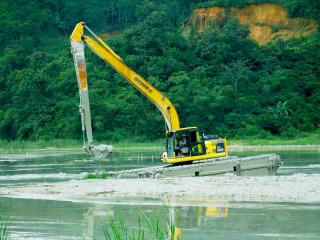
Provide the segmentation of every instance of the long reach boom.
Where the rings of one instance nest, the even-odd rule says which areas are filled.
[[[156,105],[163,115],[167,126],[169,131],[176,130],[180,128],[179,119],[177,112],[174,106],[169,99],[138,74],[127,66],[119,56],[100,38],[95,34],[86,26],[84,22],[79,22],[76,26],[71,36],[72,50],[76,57],[78,56],[75,53],[84,51],[84,45],[86,45],[93,51],[102,59],[108,63],[119,73],[127,80],[133,85],[155,105]],[[80,55],[84,57],[76,60],[77,65],[76,66],[77,73],[80,79],[79,87],[83,91],[87,86],[87,78],[85,72],[85,68],[84,55]],[[91,36],[85,35],[84,32],[84,28],[89,32]]]
[[[141,76],[127,66],[119,56],[100,38],[86,26],[84,22],[80,22],[76,26],[70,37],[72,50],[79,89],[80,99],[80,110],[82,122],[82,129],[85,136],[85,144],[84,148],[88,152],[95,148],[93,142],[91,120],[87,77],[84,50],[86,45],[102,59],[110,65],[130,83],[134,86],[156,106],[161,112],[165,120],[167,128],[167,138],[166,151],[163,155],[163,161],[171,163],[182,163],[184,162],[226,156],[226,143],[225,139],[206,139],[211,141],[205,141],[204,136],[201,136],[196,127],[180,128],[179,118],[176,110],[174,106],[168,98],[154,87]],[[84,33],[85,29],[88,35]]]

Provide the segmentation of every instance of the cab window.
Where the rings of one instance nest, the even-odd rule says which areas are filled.
[[[172,134],[172,136],[168,136],[167,139],[166,144],[167,156],[170,157],[175,157],[174,152],[175,138]]]
[[[190,131],[191,147],[191,155],[200,155],[205,154],[205,145],[203,140],[200,136],[199,132],[197,131],[192,131],[191,133]]]

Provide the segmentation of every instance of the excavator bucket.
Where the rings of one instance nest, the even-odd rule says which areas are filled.
[[[93,157],[94,160],[104,160],[113,150],[113,146],[111,145],[101,144],[99,145],[93,145],[93,147],[89,150],[89,154]]]

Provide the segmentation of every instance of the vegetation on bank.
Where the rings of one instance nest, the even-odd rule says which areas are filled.
[[[285,146],[304,145],[320,145],[319,135],[313,135],[317,137],[313,137],[300,138],[292,139],[283,139],[279,138],[267,139],[253,139],[237,140],[233,140],[229,141],[229,145],[234,145],[253,146]]]
[[[54,140],[42,141],[44,140],[32,141],[19,141],[21,140],[10,141],[0,140],[0,152],[12,152],[35,151],[60,151],[58,150],[67,151],[77,151],[81,152],[83,144],[82,141],[70,139],[52,139]],[[285,138],[274,136],[269,137],[264,139],[253,137],[250,138],[248,137],[240,139],[228,139],[228,145],[238,145],[251,146],[266,145],[270,146],[275,145],[320,145],[320,132],[319,130],[313,133],[303,134],[298,137],[292,138]],[[154,151],[155,150],[160,151],[164,149],[165,141],[164,139],[161,139],[153,141],[139,141],[131,140],[115,142],[101,141],[96,142],[97,145],[102,144],[110,144],[114,145],[115,151],[146,150]]]
[[[70,139],[53,139],[49,140],[39,140],[35,141],[17,140],[12,141],[0,140],[0,152],[9,152],[30,151],[47,150],[45,151],[52,150],[80,150],[82,147],[82,141]]]
[[[181,24],[190,12],[192,5],[204,1],[180,0],[164,0],[160,1],[140,0],[129,1],[114,0],[102,5],[97,1],[82,0],[81,4],[74,0],[52,2],[39,0],[31,1],[1,1],[0,10],[3,15],[0,22],[0,139],[14,142],[1,144],[8,147],[19,142],[28,149],[29,141],[60,147],[77,145],[79,143],[66,140],[52,144],[51,139],[81,139],[81,127],[78,109],[79,99],[74,69],[69,44],[69,35],[78,21],[85,20],[90,27],[97,32],[105,33],[116,29],[121,30],[123,34],[109,37],[107,41],[124,60],[130,66],[168,96],[175,105],[180,116],[182,126],[197,126],[208,134],[218,134],[229,139],[244,139],[248,138],[265,139],[284,139],[297,138],[303,133],[311,133],[319,129],[320,123],[319,43],[320,32],[310,36],[287,41],[279,40],[262,47],[248,38],[249,32],[247,27],[240,25],[236,19],[228,19],[220,26],[213,26],[200,35],[195,34],[188,38],[183,38],[180,33]],[[118,142],[128,139],[137,139],[143,143],[163,138],[164,122],[161,113],[135,89],[89,50],[87,55],[89,84],[95,139],[100,140],[107,139],[113,142]],[[320,11],[318,5],[301,0],[287,1],[291,4],[302,4],[304,11]]]

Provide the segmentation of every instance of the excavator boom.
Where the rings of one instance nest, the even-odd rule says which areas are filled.
[[[104,43],[102,39],[97,36],[82,22],[77,24],[77,25],[71,36],[71,41],[72,47],[81,44],[87,46],[101,58],[109,64],[128,81],[134,86],[156,106],[161,112],[165,120],[167,127],[169,131],[174,131],[180,129],[179,117],[176,110],[174,106],[168,98],[154,87],[142,77],[134,71],[128,67],[118,55],[112,51],[112,49]],[[78,69],[77,74],[80,75],[83,69],[86,70],[80,66]],[[91,36],[85,35],[84,32],[85,28],[89,32]],[[80,77],[80,89],[81,87],[81,76]]]

